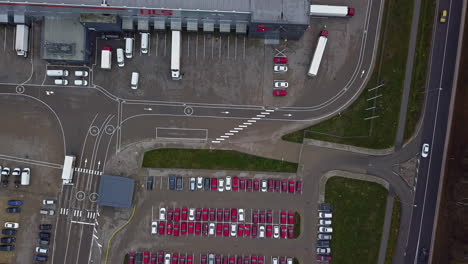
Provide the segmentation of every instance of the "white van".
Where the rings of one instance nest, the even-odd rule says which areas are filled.
[[[47,76],[57,77],[68,76],[69,74],[68,70],[47,70]]]
[[[88,71],[75,71],[74,73],[76,77],[87,77],[88,75]]]
[[[139,73],[137,72],[132,72],[131,81],[131,89],[135,89],[134,90],[138,88],[139,77]]]
[[[21,175],[21,185],[29,185],[30,183],[30,169],[28,168],[23,168]]]
[[[148,53],[149,39],[149,33],[141,33],[141,53],[146,54]]]
[[[132,38],[125,38],[125,57],[131,59],[133,55],[133,45],[134,39]]]
[[[79,86],[87,86],[88,84],[87,80],[74,80],[74,85]]]
[[[54,82],[55,85],[68,85],[68,80],[60,79],[55,79]]]
[[[119,67],[124,67],[125,63],[124,65],[124,52],[122,48],[118,48],[117,51],[117,62]]]

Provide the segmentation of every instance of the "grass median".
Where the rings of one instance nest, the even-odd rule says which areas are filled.
[[[265,158],[233,151],[223,150],[188,149],[156,149],[145,153],[143,160],[143,167],[162,168],[202,169],[221,170],[238,170],[259,171],[284,172],[295,173],[299,164],[290,162]]]
[[[388,148],[394,145],[399,118],[401,100],[402,96],[410,34],[413,9],[413,1],[399,0],[390,0],[385,3],[379,47],[373,72],[366,88],[355,102],[337,116],[316,125],[283,136],[283,140],[302,143],[303,138],[308,138],[374,149],[381,149]],[[422,0],[422,7],[420,19],[420,27],[415,57],[415,62],[412,89],[409,100],[406,130],[408,134],[407,139],[411,135],[419,119],[422,100],[421,89],[424,89],[427,64],[427,56],[429,49],[432,18],[431,7],[432,0]],[[375,90],[371,89],[383,85]]]
[[[333,240],[331,246],[334,263],[347,264],[352,264],[356,263],[365,264],[373,264],[377,263],[384,221],[386,203],[388,191],[383,187],[376,183],[339,177],[332,177],[326,182],[325,202],[330,204],[334,207],[333,214]]]
[[[388,243],[387,247],[385,260],[385,264],[390,264],[392,263],[393,255],[394,250],[398,236],[400,221],[401,205],[398,197],[395,197],[394,200],[393,204],[392,217],[390,231]]]

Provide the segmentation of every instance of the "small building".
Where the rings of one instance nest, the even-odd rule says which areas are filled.
[[[106,206],[122,208],[131,208],[132,204],[134,188],[134,180],[129,178],[116,176],[102,175],[100,177],[98,193],[99,196],[97,201],[98,205],[102,206]]]

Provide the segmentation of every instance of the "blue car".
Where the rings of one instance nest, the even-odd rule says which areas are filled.
[[[170,190],[174,190],[175,188],[176,177],[174,176],[170,176],[169,179],[169,188]]]
[[[21,200],[9,200],[8,202],[8,206],[21,206],[23,204]]]

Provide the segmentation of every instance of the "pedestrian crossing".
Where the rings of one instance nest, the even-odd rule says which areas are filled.
[[[74,170],[75,172],[79,172],[95,175],[102,175],[103,173],[102,171],[92,170],[91,169],[77,168],[75,166]]]
[[[84,214],[87,219],[96,219],[97,213],[95,212],[84,210],[76,209],[64,208],[60,208],[60,215],[67,215],[71,212],[74,217],[82,217]],[[86,213],[83,214],[83,211],[84,212]]]

